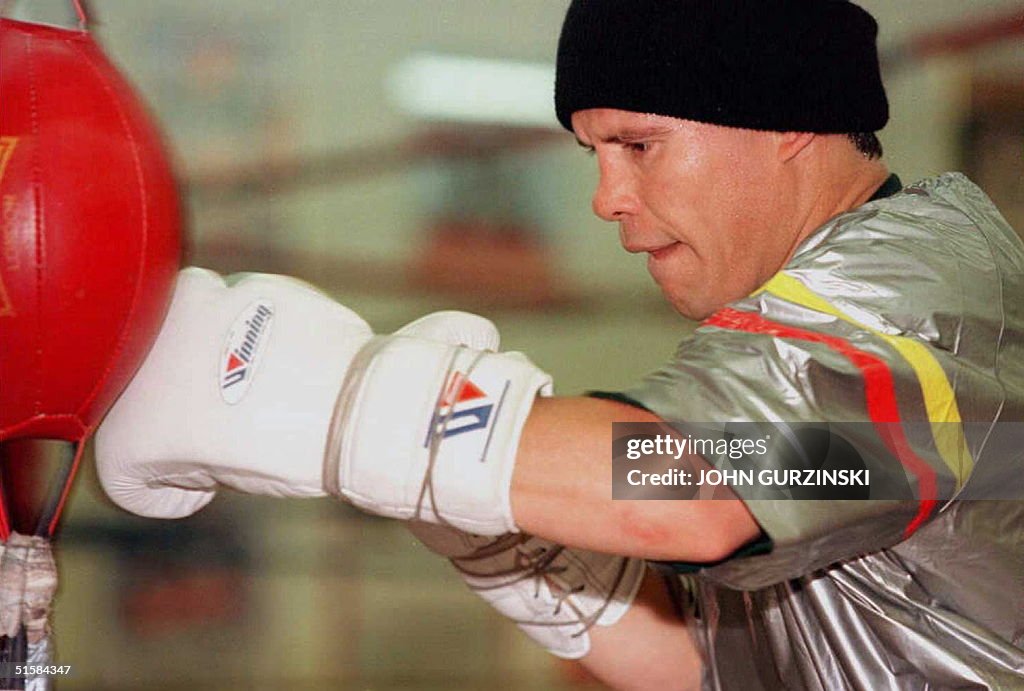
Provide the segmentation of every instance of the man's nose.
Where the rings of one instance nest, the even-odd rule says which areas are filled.
[[[636,195],[629,177],[612,165],[600,164],[600,172],[598,184],[592,199],[592,210],[600,218],[607,221],[619,221],[625,216],[635,212],[636,204]]]

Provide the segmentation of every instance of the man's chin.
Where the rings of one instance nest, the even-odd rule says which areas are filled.
[[[711,315],[716,310],[713,308],[709,308],[699,297],[692,294],[683,295],[676,291],[671,290],[663,286],[659,286],[663,294],[675,311],[685,318],[696,321],[700,321]]]

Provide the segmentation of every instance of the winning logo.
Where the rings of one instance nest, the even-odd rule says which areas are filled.
[[[220,392],[224,401],[232,405],[237,403],[244,397],[251,383],[256,368],[268,340],[274,311],[272,303],[265,300],[259,300],[247,306],[233,324],[226,340],[226,344],[221,358],[220,375]]]
[[[488,395],[461,372],[454,372],[448,381],[433,420],[432,429],[434,434],[440,433],[445,438],[472,431],[486,428],[494,410],[494,403],[490,402]]]

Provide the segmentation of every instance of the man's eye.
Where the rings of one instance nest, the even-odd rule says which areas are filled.
[[[632,152],[639,153],[643,153],[649,150],[649,144],[645,142],[630,142],[625,144],[626,149]]]

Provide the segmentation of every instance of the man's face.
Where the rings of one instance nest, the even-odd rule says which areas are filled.
[[[780,269],[797,243],[801,222],[795,217],[793,181],[779,155],[779,135],[612,109],[592,109],[576,112],[571,119],[580,144],[596,152],[601,177],[593,199],[593,211],[604,220],[619,222],[620,242],[629,253],[647,252],[647,268],[670,302],[684,316],[701,320],[727,303],[749,294]]]

